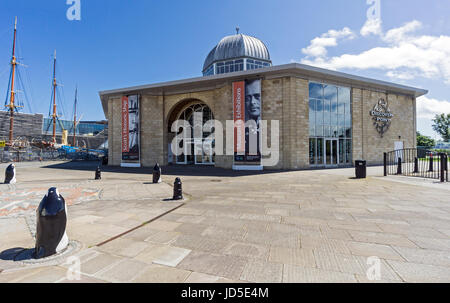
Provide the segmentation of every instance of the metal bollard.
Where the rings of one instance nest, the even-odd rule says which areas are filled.
[[[383,155],[383,160],[384,172],[384,176],[387,176],[387,154],[386,151]]]
[[[400,175],[402,174],[402,159],[400,158],[398,158],[398,161],[397,174]]]
[[[440,182],[445,182],[445,171],[446,161],[447,161],[446,157],[444,153],[440,153],[439,155],[440,159]]]
[[[64,198],[61,196],[56,188],[52,187],[44,197],[37,208],[36,241],[35,249],[33,255],[34,259],[41,259],[55,254],[60,252],[66,248],[69,242],[66,232],[67,218],[67,207]]]
[[[15,166],[14,164],[10,164],[7,168],[5,172],[5,179],[4,183],[7,184],[12,184],[16,183],[16,173]]]
[[[183,199],[182,190],[182,184],[181,179],[177,177],[175,180],[174,185],[173,200],[181,200]]]
[[[101,173],[100,166],[98,166],[95,172],[95,180],[100,180],[101,178]]]
[[[414,164],[414,173],[418,173],[419,172],[418,159],[419,158],[415,157]]]
[[[161,177],[161,169],[158,163],[157,162],[153,169],[153,183],[160,183],[162,182]]]
[[[430,153],[429,162],[430,160],[429,165],[429,172],[433,172],[433,155],[431,154]]]

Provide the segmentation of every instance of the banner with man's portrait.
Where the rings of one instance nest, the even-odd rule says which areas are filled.
[[[130,96],[124,96],[122,99],[122,162],[127,163],[140,163],[140,134],[139,111],[139,95],[132,95]]]
[[[252,79],[233,83],[233,109],[235,126],[234,137],[234,162],[248,162],[257,163],[261,162],[260,137],[260,126],[262,106],[261,99],[261,79]]]

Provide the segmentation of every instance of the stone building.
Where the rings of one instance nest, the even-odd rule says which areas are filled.
[[[161,164],[208,164],[230,169],[304,169],[327,167],[352,166],[355,160],[367,160],[369,165],[382,163],[383,153],[401,148],[412,148],[416,146],[416,98],[427,93],[425,90],[295,63],[272,66],[268,49],[263,42],[254,37],[239,34],[223,38],[207,57],[202,70],[202,77],[103,91],[99,93],[105,115],[109,124],[109,164],[114,165],[151,167],[157,162]],[[252,113],[258,116],[258,109],[250,108],[252,100],[259,101],[259,117],[255,118],[259,136],[268,136],[270,142],[273,121],[279,121],[279,156],[275,165],[264,165],[262,159],[267,157],[264,145],[260,145],[254,157],[247,156],[247,147],[237,151],[241,134],[248,141],[249,127],[245,132],[240,128],[235,132],[230,154],[226,149],[230,142],[215,135],[187,136],[183,144],[171,145],[176,134],[172,130],[173,121],[182,119],[192,123],[194,113],[202,113],[203,123],[212,118],[220,122],[225,130],[227,121],[248,120]],[[131,108],[127,99],[136,95],[140,106]],[[259,93],[251,95],[250,87],[257,79]],[[261,128],[259,121],[267,121],[268,129]],[[217,152],[219,146],[223,144],[223,152]],[[241,152],[244,156],[238,157],[236,152]],[[135,116],[126,116],[129,111]]]

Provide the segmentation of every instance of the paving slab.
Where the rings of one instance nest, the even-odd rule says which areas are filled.
[[[212,254],[203,252],[199,252],[193,251],[177,266],[177,268],[204,273],[206,274],[215,275],[234,280],[239,280],[240,277],[247,262],[246,258],[235,256]]]
[[[450,271],[448,267],[444,266],[438,266],[432,265],[398,261],[388,260],[387,261],[389,264],[402,279],[407,282],[412,283],[450,283]]]
[[[330,271],[314,268],[303,267],[289,264],[285,264],[283,271],[283,282],[286,283],[342,283],[357,282],[357,281],[354,275],[334,271]]]
[[[184,282],[191,273],[192,272],[176,268],[159,265],[154,264],[150,266],[138,276],[132,280],[132,282],[139,283],[180,283]]]
[[[250,260],[246,265],[240,279],[246,281],[260,283],[281,283],[282,279],[283,265],[278,263],[273,263],[256,260]]]

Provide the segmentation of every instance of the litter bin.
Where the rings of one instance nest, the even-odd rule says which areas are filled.
[[[366,178],[366,161],[362,160],[356,160],[355,163],[355,171],[356,177],[357,179]]]

